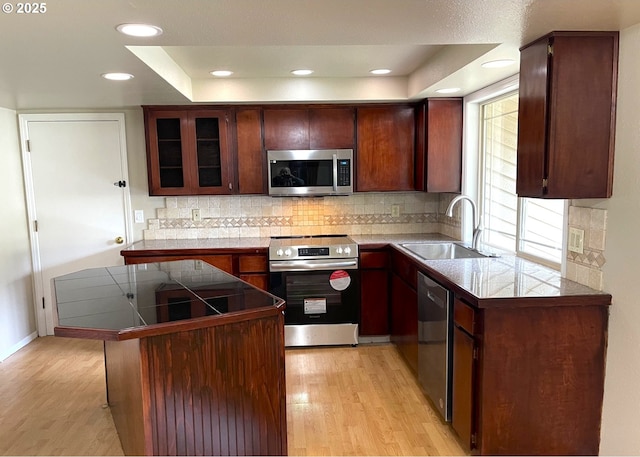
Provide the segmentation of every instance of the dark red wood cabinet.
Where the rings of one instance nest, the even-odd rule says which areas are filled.
[[[264,109],[264,144],[266,149],[353,149],[355,145],[355,107],[310,107],[295,108],[291,107],[279,108],[270,107]]]
[[[125,259],[125,264],[133,264],[163,262],[178,260],[201,260],[241,279],[263,290],[268,291],[269,285],[268,262],[265,249],[235,249],[225,255],[218,250],[202,250],[198,253],[191,253],[183,251],[161,250],[152,252],[146,251],[121,251]]]
[[[233,185],[231,181],[231,155],[229,146],[228,119],[228,111],[216,109],[175,109],[144,107],[149,192],[151,196],[172,195],[227,194],[232,193]]]
[[[494,307],[474,308],[457,296],[454,302],[453,385],[452,427],[473,453],[485,455],[597,455],[599,451],[600,427],[604,386],[604,373],[608,312],[607,296],[599,297],[600,304],[587,304],[593,297],[582,297],[586,304],[581,306],[575,299],[549,307],[534,303],[523,307],[515,299]]]
[[[389,105],[383,106],[357,107],[357,148],[356,191],[410,191],[415,190],[415,107],[411,105]]]
[[[236,148],[238,183],[238,194],[267,194],[267,187],[266,156],[263,151],[262,122],[262,111],[258,108],[238,108],[235,114]]]
[[[517,192],[520,197],[563,198],[608,198],[612,193],[618,53],[618,32],[553,32],[521,48],[519,95],[517,164]]]
[[[379,250],[360,250],[360,257],[361,294],[359,334],[363,336],[372,336],[389,335],[389,255],[388,250],[384,248]]]
[[[391,298],[390,302],[391,312],[391,328],[390,338],[415,374],[418,374],[418,309],[417,282],[417,269],[414,263],[403,254],[392,250],[391,255]]]
[[[428,192],[453,192],[457,193],[461,191],[462,156],[463,118],[463,100],[459,98],[440,98],[426,100],[416,108],[416,149],[415,184],[416,190],[422,190]]]

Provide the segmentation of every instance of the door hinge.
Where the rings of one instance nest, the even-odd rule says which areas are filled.
[[[553,56],[553,44],[548,44],[547,48],[547,52],[549,56]]]
[[[548,180],[547,178],[543,178],[542,181],[542,185],[543,189],[547,189],[548,185]]]
[[[474,347],[473,350],[472,358],[475,360],[479,359],[478,358],[478,347]]]
[[[42,297],[42,308],[45,309],[45,299],[46,298]]]
[[[36,220],[34,220],[34,231],[37,232],[38,232],[38,221]]]
[[[477,433],[472,433],[470,439],[472,447],[474,447],[474,449],[477,445]]]
[[[26,142],[26,147],[28,152],[31,152],[30,144],[30,140],[27,139]]]
[[[115,182],[114,181],[114,186],[122,188],[126,187],[126,181],[122,180],[119,181]]]

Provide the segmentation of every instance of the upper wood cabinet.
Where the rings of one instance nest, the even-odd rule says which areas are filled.
[[[520,72],[517,167],[517,193],[521,197],[566,198],[605,198],[611,196],[612,188],[618,53],[618,32],[553,32],[522,48]]]
[[[236,130],[237,160],[238,186],[238,193],[243,194],[267,194],[266,181],[266,157],[264,154],[262,144],[262,123],[261,110],[257,108],[242,108],[236,110]]]
[[[210,194],[227,194],[232,192],[232,184],[230,180],[230,158],[228,142],[228,119],[226,110],[155,109],[151,107],[144,107],[149,189],[149,195],[187,195]]]
[[[429,192],[461,192],[463,116],[463,103],[461,98],[438,98],[436,99],[429,99],[419,106],[416,112],[416,172],[415,189]]]
[[[415,107],[407,105],[386,105],[388,106],[362,107],[357,108],[357,148],[356,171],[356,191],[409,191],[414,190],[415,120]]]
[[[353,149],[355,144],[355,107],[326,107],[306,108],[270,108],[264,110],[264,139],[265,149]]]

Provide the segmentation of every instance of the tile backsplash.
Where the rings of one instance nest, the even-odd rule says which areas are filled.
[[[356,194],[342,197],[315,197],[311,198],[295,197],[239,196],[166,197],[164,208],[157,209],[157,218],[148,220],[148,227],[143,233],[146,240],[196,239],[215,238],[263,237],[294,235],[341,234],[355,235],[424,233],[440,233],[460,240],[461,234],[459,204],[452,219],[444,215],[453,194],[433,194],[417,192]],[[603,290],[602,268],[605,262],[604,254],[607,216],[606,210],[575,206],[569,206],[569,226],[584,230],[584,253],[580,254],[568,251],[566,274],[567,278],[597,290]],[[200,221],[193,221],[193,209],[200,209]],[[399,211],[397,216],[392,214],[395,205]]]
[[[232,196],[166,197],[165,208],[157,209],[157,218],[148,220],[148,227],[144,232],[144,239],[150,240],[163,239],[188,239],[280,236],[284,235],[331,234],[345,233],[352,235],[415,233],[443,233],[456,237],[459,233],[459,220],[444,217],[440,195],[416,192],[395,193],[370,193],[339,197],[322,197],[304,198],[300,197]],[[193,221],[193,209],[200,209],[200,221]],[[397,205],[398,216],[392,212]],[[449,199],[445,199],[445,209]]]
[[[606,234],[607,216],[607,210],[587,207],[569,206],[569,227],[584,230],[583,254],[579,254],[571,251],[567,251],[567,257],[566,278],[598,290],[603,290],[603,277],[602,268],[606,261],[604,255]]]

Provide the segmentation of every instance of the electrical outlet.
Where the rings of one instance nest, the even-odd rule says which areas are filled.
[[[134,217],[135,223],[144,223],[144,214],[143,210],[135,210],[134,213]]]
[[[396,204],[395,204],[391,206],[391,216],[394,217],[399,217],[400,215],[400,206]]]
[[[200,209],[193,209],[192,212],[192,220],[197,222],[200,221],[201,221],[201,214]]]
[[[584,230],[575,228],[570,228],[568,236],[568,251],[575,252],[580,254],[584,254]]]

